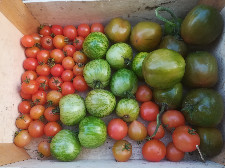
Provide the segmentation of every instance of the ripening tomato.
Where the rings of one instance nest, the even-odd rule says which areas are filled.
[[[53,38],[50,36],[45,36],[41,38],[41,45],[44,49],[49,50],[53,49],[54,48],[53,43]]]
[[[74,53],[76,50],[74,46],[72,45],[66,45],[63,47],[63,51],[66,56],[72,57]]]
[[[55,63],[62,63],[62,62],[65,57],[65,56],[62,50],[59,49],[55,49],[50,52],[50,57],[53,58]]]
[[[68,26],[65,26],[63,30],[63,34],[64,36],[69,38],[70,40],[74,40],[77,35],[77,30],[74,26],[70,25],[66,25]]]
[[[47,97],[47,102],[54,106],[58,106],[60,100],[63,96],[61,92],[54,90],[52,90],[48,92]]]
[[[21,42],[24,47],[32,47],[35,43],[35,42],[34,38],[30,35],[25,35],[21,38]]]
[[[35,138],[36,138],[40,137],[44,135],[44,125],[45,127],[44,123],[39,120],[35,120],[31,122],[28,128],[28,131],[30,135],[31,136]]]
[[[155,121],[153,121],[149,123],[147,127],[147,131],[149,136],[152,136],[154,134],[157,124],[157,122]],[[160,139],[164,137],[165,133],[165,131],[162,125],[160,125],[155,136],[154,135],[153,139]]]
[[[27,94],[25,93],[21,90],[20,90],[20,94],[21,98],[26,99],[27,100],[32,98],[32,94]]]
[[[49,76],[50,74],[51,68],[46,64],[41,64],[43,65],[39,65],[36,67],[36,71],[39,76]]]
[[[49,86],[49,78],[45,76],[40,76],[35,80],[38,82],[39,86],[39,90],[44,90],[44,91],[48,90]]]
[[[61,76],[62,72],[63,74],[64,69],[62,65],[60,64],[55,64],[51,69],[51,73],[54,77],[58,77]]]
[[[73,94],[75,91],[74,87],[72,82],[65,82],[61,85],[62,95],[64,96],[68,94]]]
[[[31,58],[36,58],[37,57],[37,53],[41,50],[39,48],[34,46],[35,47],[27,48],[26,47],[25,53],[26,57]]]
[[[52,32],[51,31],[51,27],[46,25],[40,25],[39,30],[39,34],[43,36],[50,36]]]
[[[58,110],[54,107],[49,107],[47,108],[46,108],[44,112],[44,116],[46,119],[46,120],[50,122],[57,121],[60,119],[60,115],[59,110]]]
[[[76,63],[74,67],[73,68],[73,72],[75,76],[83,76],[84,65],[79,63],[77,65]]]
[[[136,100],[140,102],[146,102],[151,100],[152,98],[152,92],[150,88],[146,85],[140,85],[137,90],[136,93]]]
[[[84,38],[80,36],[79,36],[75,38],[73,42],[73,44],[76,50],[81,50],[83,47]]]
[[[15,136],[14,140],[14,144],[17,146],[22,148],[23,147],[29,144],[32,138],[28,132],[27,130],[23,130],[21,131]]]
[[[51,156],[50,145],[51,144],[46,141],[43,141],[39,143],[38,146],[38,152],[42,154],[43,156],[47,157]]]
[[[31,107],[31,105],[29,101],[23,101],[19,104],[18,108],[19,112],[25,114],[30,113]]]
[[[99,32],[104,33],[104,26],[100,23],[93,23],[91,26],[91,32]]]
[[[24,60],[23,64],[23,68],[26,70],[35,71],[37,66],[38,66],[38,62],[37,59],[33,58],[28,58]]]
[[[46,103],[47,99],[46,100],[47,94],[45,91],[41,90],[38,91],[32,95],[32,100],[35,104],[40,105],[44,105]]]
[[[147,135],[147,130],[145,126],[140,122],[136,120],[135,120],[129,125],[128,130],[128,136],[133,140],[137,141],[141,141],[145,139]]]
[[[73,85],[75,89],[76,90],[82,92],[87,91],[88,90],[88,86],[83,76],[76,76],[73,80]]]
[[[90,34],[91,30],[90,31],[90,26],[87,24],[80,24],[78,27],[77,32],[79,37],[80,36],[81,36],[85,38]]]
[[[38,33],[35,33],[31,34],[31,35],[35,41],[36,46],[37,44],[40,45],[41,38],[39,34]]]
[[[155,121],[157,117],[157,116],[159,113],[159,106],[155,103],[151,101],[147,101],[149,102],[145,102],[141,105],[140,110],[140,115],[142,119],[149,121]]]
[[[129,160],[132,154],[132,147],[131,143],[127,142],[129,141],[123,140],[118,140],[120,141],[116,141],[113,146],[112,149],[113,155],[116,160],[116,161],[121,162],[125,162]]]
[[[125,123],[122,119],[116,118],[117,119],[112,119],[108,124],[107,129],[108,135],[112,138],[116,140],[121,140],[125,137],[127,136],[128,131],[128,127],[126,123],[126,121]]]
[[[58,132],[62,130],[62,127],[56,122],[49,122],[45,125],[44,130],[44,132],[46,136],[52,136],[52,137],[56,135]]]
[[[28,81],[24,81],[21,86],[21,89],[24,93],[29,94],[33,94],[38,91],[39,84],[38,83],[36,80],[26,80]]]
[[[37,59],[39,63],[45,63],[46,64],[47,63],[49,58],[50,58],[50,52],[47,50],[40,50],[37,54]]]
[[[29,114],[22,114],[18,116],[16,120],[16,123],[15,123],[17,127],[17,128],[22,129],[28,129],[29,124],[31,123],[32,119]]]
[[[174,146],[173,142],[171,142],[167,145],[166,150],[166,159],[170,161],[177,162],[183,159],[185,154],[185,153],[181,151]]]
[[[74,76],[73,71],[72,70],[64,70],[61,76],[61,78],[64,82],[69,82],[72,81],[73,78]],[[74,87],[75,87],[75,86]],[[76,89],[76,88],[75,88]]]
[[[62,35],[56,35],[53,39],[53,44],[55,47],[55,48],[59,49],[63,49],[64,47],[65,46],[66,46],[69,40],[68,38]]]
[[[72,57],[65,57],[62,62],[62,67],[63,65],[64,69],[68,70],[72,70],[75,64],[75,63]]]
[[[51,27],[51,31],[54,35],[54,36],[58,35],[62,35],[63,34],[63,30],[62,26],[58,25],[52,25]]]
[[[73,55],[73,60],[77,63],[86,64],[88,60],[87,56],[82,52],[80,51],[76,51]]]
[[[49,85],[50,89],[55,90],[60,90],[60,88],[63,82],[61,78],[59,77],[51,77],[49,81]]]
[[[22,74],[21,78],[21,82],[23,82],[27,80],[27,79],[30,80],[36,80],[37,78],[37,73],[34,71],[26,71]]]
[[[46,108],[42,105],[36,105],[32,107],[30,111],[30,117],[35,120],[41,119],[39,118],[42,116],[43,116],[45,109]]]

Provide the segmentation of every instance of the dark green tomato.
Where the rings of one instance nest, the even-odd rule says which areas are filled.
[[[181,105],[183,93],[183,88],[181,83],[179,83],[168,89],[154,89],[153,92],[153,96],[154,100],[157,104],[161,106],[163,102],[164,103],[167,105],[167,109],[177,109]]]
[[[145,58],[148,54],[147,52],[141,52],[137,54],[134,58],[132,62],[131,68],[140,79],[143,79],[142,66],[142,64]]]
[[[200,146],[199,146],[202,153],[206,155],[208,157],[212,157],[217,155],[221,152],[223,145],[223,138],[221,132],[216,128],[204,128],[201,127],[197,128],[197,133],[199,134],[200,138]]]
[[[212,87],[217,83],[218,79],[218,68],[217,61],[215,57],[209,53],[204,51],[198,51],[200,52],[196,52],[189,54],[186,58],[186,65],[185,72],[183,80],[184,84],[190,87],[194,88],[205,87],[207,88]]]
[[[182,41],[177,39],[175,36],[168,35],[164,37],[160,44],[159,48],[165,48],[173,50],[179,53],[184,57],[186,57],[187,52],[187,48],[186,44]]]
[[[169,35],[173,36],[178,35],[176,34],[180,32],[177,32],[177,30],[176,26],[172,26],[172,25],[166,22],[164,25],[164,33],[165,37],[167,35]],[[175,23],[179,25],[176,25],[180,27],[183,21],[181,18],[177,18],[177,23]],[[170,21],[174,23],[174,20],[170,20]]]
[[[218,10],[210,6],[204,5],[198,5],[189,12],[183,21],[182,25],[181,26],[181,35],[185,42],[191,44],[201,45],[208,44],[214,41],[221,33],[223,29],[223,19],[221,15]]]
[[[206,89],[202,88],[204,89],[196,89],[192,90],[187,94],[182,103],[182,111],[186,119],[186,121],[190,123],[191,125],[203,127],[214,127],[218,125],[221,121],[223,116],[224,110],[223,100],[221,95],[216,92],[215,90],[210,89]]]

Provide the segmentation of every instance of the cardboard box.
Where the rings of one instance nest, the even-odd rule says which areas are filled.
[[[177,167],[181,168],[194,167],[199,168],[204,167],[221,168],[225,163],[225,157],[224,148],[221,154],[211,160],[204,163],[195,160],[187,154],[184,160],[177,163],[169,162],[165,160],[157,163],[148,162],[142,159],[141,146],[132,141],[133,153],[131,160],[125,163],[117,163],[112,156],[111,148],[114,140],[108,139],[104,145],[96,149],[83,149],[78,158],[72,162],[60,162],[50,158],[50,160],[36,160],[37,143],[42,140],[41,138],[33,140],[31,144],[26,147],[26,150],[16,147],[13,143],[13,138],[14,134],[17,129],[15,125],[15,120],[18,115],[18,111],[17,107],[21,100],[19,95],[20,85],[20,77],[24,70],[22,64],[25,58],[24,49],[20,44],[20,38],[25,34],[36,32],[39,25],[44,23],[65,25],[72,24],[76,26],[82,23],[86,23],[90,24],[96,22],[101,22],[105,24],[112,18],[119,16],[128,19],[133,26],[140,21],[154,21],[161,23],[155,18],[154,9],[159,6],[163,6],[168,7],[174,10],[177,16],[184,17],[189,10],[198,3],[202,3],[209,4],[218,8],[225,19],[225,0],[159,0],[125,0],[103,0],[95,1],[89,0],[85,1],[49,0],[19,0],[0,0],[0,45],[1,49],[0,56],[0,117],[0,165],[7,167],[83,167],[87,168],[98,167],[120,167],[127,168],[140,167],[144,168],[153,166],[158,168],[163,167]],[[225,40],[225,30],[222,35],[208,50],[215,55],[219,64],[220,77],[219,82],[216,88],[221,94],[225,101],[225,90],[224,86],[225,80],[225,64],[225,52],[224,48]],[[219,127],[225,136],[225,120]],[[162,140],[166,143],[171,140],[168,135]],[[106,117],[105,121],[106,123],[111,119]]]

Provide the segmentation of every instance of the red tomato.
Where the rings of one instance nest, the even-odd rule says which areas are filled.
[[[72,70],[64,70],[61,76],[62,79],[64,82],[69,82],[72,81],[74,75]],[[74,87],[75,87],[75,86]],[[75,88],[76,89],[76,88]]]
[[[60,75],[63,73],[64,69],[62,65],[60,64],[55,64],[51,69],[51,74],[56,77],[62,76]]]
[[[165,157],[166,153],[166,147],[163,142],[160,141],[156,139],[154,139],[152,140],[148,141],[143,145],[142,150],[142,154],[144,158],[148,161],[154,162],[158,162],[160,161]]]
[[[75,76],[83,76],[83,73],[84,65],[79,63],[80,64],[75,64],[75,66],[73,68],[73,72]]]
[[[82,92],[86,91],[87,89],[88,91],[88,86],[83,76],[76,76],[73,80],[73,85],[75,89],[76,90]]]
[[[74,86],[73,88],[73,83],[71,82],[64,82],[61,86],[62,91],[62,95],[64,96],[69,94],[73,94],[75,91]]]
[[[35,41],[35,44],[39,44],[40,45],[41,38],[39,34],[38,33],[35,33],[31,34],[31,35]]]
[[[63,30],[62,26],[58,25],[52,25],[51,28],[51,32],[55,35],[53,36],[58,35],[62,35],[63,34]]]
[[[53,90],[59,90],[63,82],[61,78],[59,77],[51,77],[49,81],[49,87]]]
[[[199,145],[200,145],[200,138],[198,134],[189,126],[178,126],[174,131],[172,135],[173,142],[176,148],[183,152],[191,152],[196,150],[196,146]]]
[[[55,49],[50,52],[50,57],[53,58],[55,63],[62,63],[62,61],[65,57],[65,56],[62,50],[58,49]]]
[[[26,47],[25,53],[26,57],[31,58],[36,58],[37,57],[37,53],[41,50],[39,48],[34,46],[35,47],[27,48]]]
[[[33,94],[38,91],[38,89],[39,85],[37,81],[33,80],[30,80],[23,82],[21,86],[21,90],[25,93],[28,94]]]
[[[179,150],[174,146],[173,142],[171,142],[167,145],[166,150],[166,159],[170,161],[177,162],[183,159],[185,154],[185,153]]]
[[[52,32],[51,33],[51,29],[50,26],[45,25],[41,25],[39,28],[39,34],[43,36],[50,36]]]
[[[21,42],[24,47],[32,47],[35,43],[35,42],[34,38],[30,35],[25,35],[21,38]]]
[[[46,64],[42,64],[44,65],[38,65],[36,69],[37,74],[40,76],[49,76],[50,74],[51,68]]]
[[[44,125],[45,127],[44,123],[39,120],[34,120],[36,121],[32,121],[29,126],[28,129],[29,134],[33,137],[36,138],[40,137],[44,135]]]
[[[40,90],[38,91],[32,95],[32,101],[36,104],[40,105],[44,105],[46,102],[47,101],[46,96],[47,98],[47,93],[44,91]]]
[[[140,102],[146,102],[151,100],[152,98],[152,92],[150,88],[146,85],[142,85],[140,86],[139,86],[136,92],[136,100]]]
[[[19,116],[18,116],[16,120],[16,124],[17,128],[22,129],[27,129],[32,120],[29,114],[23,114]]]
[[[51,156],[50,147],[50,143],[47,142],[47,141],[43,141],[39,143],[38,148],[38,152],[42,154],[43,156],[47,157]]]
[[[122,119],[116,118],[117,119],[112,119],[109,123],[107,127],[107,131],[109,136],[114,139],[117,140],[121,140],[125,137],[127,136],[128,131],[128,127],[126,123],[126,121],[125,123]]]
[[[62,131],[62,127],[56,122],[48,122],[45,126],[44,128],[44,132],[46,136],[52,136],[52,137],[56,135],[61,129]]]
[[[104,33],[104,26],[100,23],[93,23],[91,26],[91,32],[99,32]]]
[[[62,67],[63,65],[64,69],[68,70],[72,70],[75,64],[75,63],[72,57],[65,57],[62,62]]]
[[[73,55],[73,60],[77,63],[86,64],[88,60],[87,56],[82,52],[80,51],[76,51]]]
[[[19,105],[18,108],[19,112],[25,114],[30,113],[31,107],[31,106],[30,102],[26,101],[22,101]]]
[[[24,60],[23,65],[24,69],[27,70],[35,71],[38,64],[38,63],[37,59],[33,58],[28,58]]]
[[[36,80],[37,78],[37,73],[34,71],[26,71],[22,74],[21,78],[21,82],[23,82],[27,80],[27,79],[30,80]]]
[[[39,63],[47,63],[49,58],[50,58],[50,52],[47,50],[42,50],[38,52],[37,55],[37,59]]]
[[[52,90],[48,92],[47,97],[47,102],[52,105],[54,106],[58,106],[60,100],[63,96],[61,92],[54,90]]]
[[[149,123],[147,127],[148,135],[151,136],[154,134],[157,124],[157,122],[155,121],[153,121]],[[156,139],[160,139],[164,137],[165,133],[164,129],[162,125],[160,125],[156,134],[153,138]]]
[[[76,50],[74,46],[72,45],[66,45],[63,47],[63,51],[66,56],[68,56],[72,57],[74,53]]]
[[[63,49],[63,47],[67,45],[68,41],[68,38],[62,35],[56,35],[53,39],[53,44],[55,47],[55,48],[59,49]]]
[[[73,42],[73,44],[76,50],[81,50],[83,47],[84,38],[80,36],[79,36],[75,38]]]
[[[145,139],[147,135],[147,131],[146,127],[140,122],[135,120],[129,125],[128,130],[128,135],[130,138],[131,139],[137,141],[141,141]]]
[[[143,120],[151,121],[155,121],[157,117],[157,115],[159,112],[159,108],[157,104],[151,101],[147,101],[149,102],[145,102],[141,105],[140,110],[140,114],[141,118],[145,119]]]
[[[129,160],[132,154],[132,146],[128,141],[124,140],[120,140],[116,142],[115,142],[112,148],[113,155],[116,160],[116,161],[121,162],[125,162]]]
[[[38,82],[39,86],[39,90],[44,90],[44,91],[48,90],[49,86],[49,78],[45,76],[40,76],[35,80]]]
[[[90,34],[91,30],[90,31],[90,26],[87,24],[80,24],[78,27],[77,32],[79,37],[80,36],[81,36],[85,38]]]
[[[49,107],[47,108],[46,108],[44,112],[44,117],[50,122],[57,121],[60,119],[59,110],[58,112],[56,111],[57,112],[54,111],[55,107]]]
[[[14,140],[14,144],[17,146],[22,148],[23,147],[29,144],[32,138],[28,132],[27,130],[23,130],[21,131],[15,136]]]
[[[35,120],[41,119],[39,118],[42,116],[43,116],[45,109],[46,108],[42,105],[36,105],[32,107],[30,111],[30,117]]]
[[[41,45],[44,49],[49,50],[53,49],[54,48],[53,44],[53,40],[51,36],[45,36],[41,38]]]
[[[65,26],[63,30],[63,34],[64,36],[69,38],[70,40],[74,40],[77,35],[77,30],[74,26],[70,25],[66,26]]]
[[[27,100],[32,98],[32,96],[33,95],[29,94],[24,93],[21,89],[20,94],[21,98],[26,99]]]

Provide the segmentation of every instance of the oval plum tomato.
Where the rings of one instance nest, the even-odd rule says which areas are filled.
[[[22,129],[27,129],[32,120],[29,114],[23,114],[19,116],[18,116],[16,120],[16,124],[17,128]]]
[[[25,35],[21,38],[21,42],[24,47],[32,47],[35,43],[35,42],[34,38],[30,35]]]
[[[149,136],[152,136],[154,134],[157,124],[157,122],[155,121],[153,121],[149,123],[147,127],[147,131]],[[154,135],[153,139],[160,139],[164,137],[165,133],[165,131],[162,125],[160,125],[155,136]]]
[[[142,154],[144,158],[148,161],[154,162],[158,162],[160,161],[165,157],[166,153],[166,147],[163,142],[160,141],[156,139],[154,139],[152,140],[148,141],[143,145],[142,150]]]
[[[63,65],[64,69],[68,70],[72,70],[75,64],[75,63],[72,57],[65,57],[62,62],[62,67]]]
[[[34,120],[36,121],[32,121],[29,126],[28,129],[28,131],[30,135],[31,136],[35,138],[36,138],[40,137],[44,135],[44,125],[45,127],[44,123],[39,120]]]
[[[165,112],[164,112],[162,116],[162,120],[161,118],[163,124],[167,130],[171,130],[170,131],[179,126],[185,125],[185,120],[184,116],[180,111],[174,110],[169,110]]]
[[[91,32],[99,32],[104,33],[104,26],[100,23],[93,23],[91,26]]]
[[[44,132],[46,136],[52,136],[52,137],[56,135],[58,132],[62,130],[62,127],[56,122],[49,122],[45,125],[44,130]]]
[[[49,50],[53,49],[54,48],[53,44],[53,40],[51,36],[45,36],[41,38],[41,45],[44,49]]]
[[[65,82],[61,85],[62,95],[64,96],[69,94],[73,94],[75,91],[75,89],[72,82]]]
[[[40,45],[41,38],[39,34],[38,33],[35,33],[31,34],[31,35],[35,41],[36,46],[37,44]]]
[[[128,130],[128,136],[133,140],[137,141],[141,141],[145,139],[147,135],[147,131],[146,127],[140,122],[135,120],[129,125]]]
[[[38,82],[39,86],[39,90],[44,90],[44,91],[48,90],[49,86],[49,78],[45,76],[40,76],[35,80]]]
[[[166,150],[166,159],[170,161],[177,162],[183,159],[185,154],[185,153],[179,150],[174,146],[173,142],[171,142],[167,145]]]
[[[73,55],[76,50],[74,46],[72,45],[66,45],[63,47],[63,51],[66,56],[73,57]]]
[[[63,80],[59,77],[51,77],[49,81],[49,87],[53,90],[59,90],[63,82]]]
[[[80,24],[78,27],[77,32],[79,37],[80,36],[81,36],[85,38],[91,33],[90,26],[87,24]]]
[[[36,58],[37,57],[37,53],[41,50],[39,48],[34,46],[35,47],[27,48],[26,47],[25,53],[26,57],[31,58]]]
[[[65,57],[65,56],[62,50],[58,49],[55,49],[50,52],[50,57],[53,58],[55,63],[62,63],[62,61]]]
[[[76,51],[73,55],[73,60],[77,63],[79,63],[86,64],[88,60],[87,56],[82,52],[80,51]]]
[[[84,65],[79,63],[77,65],[76,63],[74,67],[73,68],[73,72],[75,76],[83,76]]]
[[[14,144],[17,146],[22,148],[23,147],[29,144],[32,138],[28,132],[27,130],[23,130],[21,131],[15,136],[14,140]]]
[[[29,101],[23,101],[19,104],[18,108],[19,112],[25,114],[30,113],[31,107],[31,105]]]
[[[62,72],[63,74],[64,69],[62,65],[60,64],[55,64],[51,69],[51,73],[54,77],[58,77],[61,76]]]
[[[59,49],[63,49],[64,47],[65,46],[66,46],[69,40],[68,39],[68,38],[62,35],[56,35],[53,39],[53,44],[55,47],[55,48]]]
[[[61,92],[54,90],[52,90],[48,92],[47,95],[47,100],[48,104],[55,106],[58,106],[60,100],[63,96]]]
[[[49,58],[50,58],[50,52],[47,50],[40,50],[37,54],[37,59],[39,63],[47,63]]]
[[[24,60],[23,65],[24,69],[27,70],[35,71],[38,64],[38,63],[37,59],[33,58],[28,58]]]
[[[68,26],[65,26],[63,30],[63,34],[64,36],[69,38],[70,40],[74,40],[77,35],[77,30],[74,26],[70,25],[66,25]]]
[[[45,109],[46,108],[42,105],[36,105],[32,107],[30,111],[30,117],[35,120],[41,119],[39,118],[42,116],[43,116]]]
[[[79,36],[75,38],[73,42],[73,44],[76,50],[82,50],[83,46],[84,38],[80,36]]]
[[[141,105],[140,110],[140,115],[142,119],[149,121],[155,121],[157,117],[157,115],[159,112],[159,106],[155,103],[151,101],[147,101],[149,102],[145,102]]]
[[[46,100],[47,94],[45,91],[40,90],[38,91],[32,95],[32,99],[33,103],[34,103],[38,105],[44,105],[46,103],[47,99]]]
[[[120,140],[116,142],[115,142],[112,148],[113,155],[116,160],[116,161],[121,162],[125,162],[129,160],[132,154],[132,147],[131,143],[127,142],[129,141],[124,140]]]
[[[140,102],[146,102],[151,100],[152,98],[152,92],[150,88],[146,85],[142,85],[140,86],[139,86],[136,92],[136,100]]]
[[[21,82],[23,82],[28,79],[29,80],[36,80],[37,78],[37,73],[34,71],[26,71],[22,74],[21,78]]]
[[[40,25],[39,30],[39,34],[43,36],[50,36],[52,32],[51,31],[51,27],[46,25]]]
[[[87,89],[88,91],[88,86],[83,76],[76,76],[73,80],[73,85],[75,89],[76,90],[82,92],[86,91]]]
[[[63,30],[62,26],[58,25],[52,25],[51,27],[51,31],[54,35],[54,36],[58,35],[62,35],[63,34]]]
[[[74,75],[72,70],[64,70],[61,76],[61,77],[64,82],[68,82],[72,81]],[[75,87],[75,89],[76,89],[76,88]]]
[[[43,156],[47,157],[51,156],[50,145],[51,144],[46,141],[43,141],[39,143],[38,146],[38,152],[42,154]]]
[[[128,127],[126,123],[126,121],[125,123],[122,119],[116,118],[117,119],[112,119],[108,124],[107,129],[108,135],[112,138],[116,140],[121,140],[125,137],[127,136],[128,131]]]
[[[37,74],[40,76],[49,76],[50,74],[51,68],[46,64],[42,64],[44,65],[38,65],[36,69]]]
[[[20,94],[21,98],[22,98],[26,100],[28,100],[32,98],[32,94],[28,94],[24,93],[21,89],[20,92]]]
[[[199,135],[195,132],[196,131],[189,126],[187,126],[183,125],[185,126],[180,126],[175,129],[172,135],[173,142],[176,148],[183,152],[191,152],[196,150],[196,146],[199,145],[200,145],[200,139]]]
[[[37,81],[33,80],[27,80],[23,82],[21,86],[21,89],[24,93],[29,94],[33,94],[37,92],[39,87],[39,85]]]
[[[46,119],[46,120],[50,122],[57,121],[60,119],[59,110],[57,111],[55,107],[49,107],[45,109],[44,116]]]

